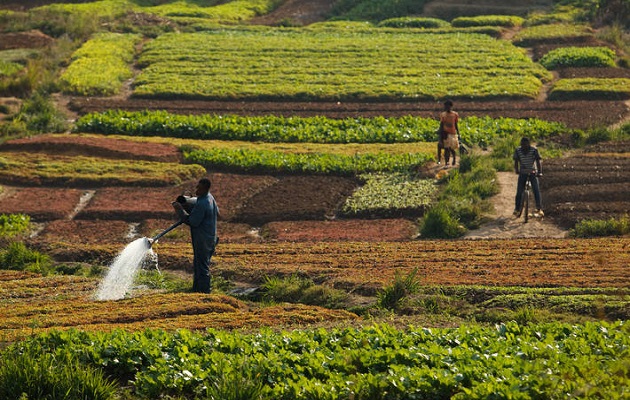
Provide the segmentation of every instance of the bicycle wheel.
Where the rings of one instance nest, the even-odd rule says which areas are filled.
[[[524,222],[527,223],[529,218],[529,204],[530,192],[529,188],[526,188],[525,192],[523,194],[523,204],[524,218]]]

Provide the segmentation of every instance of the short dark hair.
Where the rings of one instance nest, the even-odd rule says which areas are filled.
[[[211,181],[207,178],[201,178],[198,183],[205,188],[205,189],[210,190],[211,186]]]
[[[452,107],[453,105],[453,101],[449,99],[445,101],[444,104],[445,106],[449,106]]]
[[[521,140],[521,144],[530,143],[530,139],[526,137],[523,137]]]

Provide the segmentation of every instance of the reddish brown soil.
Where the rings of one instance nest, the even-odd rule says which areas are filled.
[[[265,239],[295,242],[326,241],[404,241],[412,239],[417,233],[417,227],[412,221],[404,219],[381,219],[372,221],[358,220],[309,221],[272,222],[265,225],[263,229]]]
[[[79,189],[47,188],[15,188],[3,187],[0,193],[0,213],[8,214],[17,213],[24,213],[30,215],[32,220],[37,221],[47,221],[68,218],[79,203],[83,191]]]
[[[569,228],[574,226],[576,222],[585,219],[605,220],[630,215],[630,188],[629,182],[630,158],[630,140],[625,142],[605,143],[587,148],[586,153],[570,157],[550,160],[544,162],[545,175],[541,180],[541,189],[544,194],[544,202],[547,215],[553,218],[555,222],[562,226]]]
[[[75,156],[88,154],[95,157],[119,159],[141,160],[165,162],[182,162],[181,152],[175,146],[171,145],[154,143],[150,144],[111,138],[104,136],[88,137],[77,135],[57,135],[55,136],[39,136],[13,140],[3,144],[1,151],[8,151],[13,150],[27,152],[36,152],[49,154]]]
[[[23,32],[6,33],[2,34],[0,42],[0,50],[18,49],[27,48],[29,49],[34,48],[41,48],[52,44],[54,40],[53,38],[37,30],[31,30],[33,31]]]

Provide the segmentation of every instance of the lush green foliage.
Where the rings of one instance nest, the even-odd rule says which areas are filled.
[[[491,161],[474,154],[469,154],[460,157],[460,171],[452,171],[444,180],[445,186],[441,191],[438,199],[426,214],[421,222],[421,236],[429,238],[455,238],[463,235],[467,229],[478,228],[482,221],[483,215],[491,207],[486,199],[498,193],[499,189],[496,177],[496,171],[491,165]]]
[[[544,80],[551,78],[550,73],[530,60],[522,50],[504,41],[477,34],[420,34],[375,28],[371,32],[290,30],[270,29],[262,31],[242,30],[227,30],[189,34],[166,34],[145,45],[138,62],[144,69],[135,81],[134,95],[142,97],[204,99],[238,99],[351,100],[401,100],[455,98],[536,97]],[[441,50],[457,41],[460,51],[446,54]]]
[[[52,259],[47,255],[31,249],[21,242],[12,242],[4,249],[0,250],[0,269],[27,271],[39,273],[46,275],[50,270],[52,263]]]
[[[619,219],[613,218],[606,220],[583,220],[578,222],[570,232],[570,236],[575,237],[583,238],[603,236],[621,236],[630,234],[630,219],[627,215]]]
[[[408,297],[419,292],[421,285],[417,275],[417,268],[409,272],[405,277],[400,271],[396,271],[394,281],[377,293],[378,300],[378,304],[380,307],[394,311],[399,311]]]
[[[67,131],[67,126],[66,117],[62,112],[57,109],[50,96],[36,93],[31,97],[24,101],[20,109],[11,122],[15,129],[23,132],[46,133],[57,133]]]
[[[392,18],[381,21],[378,24],[379,27],[405,28],[443,28],[451,26],[450,22],[440,19],[436,18],[410,17],[405,17]]]
[[[428,142],[437,140],[435,132],[439,124],[435,119],[414,117],[384,118],[385,117],[333,119],[322,117],[309,117],[247,116],[193,115],[187,116],[158,111],[131,112],[114,110],[110,110],[102,113],[91,113],[80,118],[76,123],[75,131],[82,132],[139,136],[160,136],[176,138],[237,140],[276,142],[345,143],[400,143],[424,141]],[[535,119],[522,119],[479,117],[471,116],[460,120],[459,126],[462,138],[466,143],[483,147],[492,146],[500,137],[525,136],[537,139],[557,135],[568,131],[563,124]]]
[[[466,231],[466,227],[459,222],[456,216],[442,203],[439,203],[429,209],[423,218],[421,225],[420,233],[423,238],[431,238],[450,239],[462,236]]]
[[[559,68],[574,67],[615,67],[615,52],[607,47],[565,47],[552,50],[540,59],[540,63],[546,68],[551,70]]]
[[[524,19],[518,16],[500,15],[479,15],[481,16],[463,17],[458,17],[452,20],[451,23],[454,27],[485,26],[492,26],[515,27],[520,26],[524,23]]]
[[[343,291],[318,285],[311,279],[307,278],[302,278],[296,275],[284,278],[276,277],[266,277],[260,288],[263,292],[262,299],[266,301],[277,302],[281,302],[300,303],[310,305],[316,305],[333,309],[340,308],[345,305],[348,295]]]
[[[115,384],[107,380],[102,372],[96,367],[83,365],[68,353],[60,354],[43,354],[35,348],[29,348],[26,352],[14,351],[7,351],[0,360],[0,397],[4,399],[26,399],[57,400],[80,399],[105,400],[113,399],[117,389]]]
[[[599,99],[604,99],[609,100],[613,99],[622,100],[630,98],[630,78],[568,78],[566,79],[560,79],[554,83],[552,88],[549,94],[549,98],[553,100],[565,100],[584,99],[588,100]]]
[[[432,180],[418,178],[411,173],[399,174],[367,174],[359,176],[366,183],[348,198],[342,208],[342,214],[352,216],[386,216],[417,215],[422,213],[431,202],[437,189]]]
[[[65,92],[82,95],[112,95],[119,92],[124,81],[133,76],[129,63],[134,59],[135,46],[140,39],[140,35],[128,35],[107,33],[98,35],[87,42],[73,54],[73,61],[62,75],[60,80]]]
[[[552,324],[524,326],[512,322],[491,327],[465,325],[454,329],[409,328],[403,331],[383,324],[362,329],[304,330],[277,332],[266,330],[250,335],[212,330],[205,333],[193,333],[183,330],[173,333],[147,330],[139,333],[114,332],[110,333],[54,332],[17,343],[4,352],[19,352],[35,362],[45,354],[74,359],[86,366],[102,369],[107,376],[132,380],[136,393],[149,397],[161,395],[193,396],[220,376],[234,376],[234,385],[241,381],[243,374],[255,373],[262,384],[261,399],[331,399],[372,398],[409,399],[425,398],[444,399],[531,398],[542,395],[548,398],[562,397],[573,392],[576,396],[623,399],[629,382],[626,373],[630,335],[626,323],[586,323],[582,325]]]
[[[7,238],[13,237],[27,231],[30,225],[30,218],[28,215],[20,214],[0,214],[0,237]]]

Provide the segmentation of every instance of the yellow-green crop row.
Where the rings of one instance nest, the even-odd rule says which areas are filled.
[[[618,100],[630,99],[630,79],[626,78],[575,78],[571,79],[561,79],[555,82],[548,97],[553,100],[594,99],[620,99]]]
[[[256,16],[266,14],[272,11],[281,2],[277,0],[235,0],[227,2],[216,2],[221,4],[205,7],[200,6],[191,2],[177,1],[177,2],[162,4],[157,6],[142,8],[143,12],[150,13],[170,18],[179,22],[192,22],[196,19],[202,19],[225,23],[232,22],[240,22],[248,20]]]
[[[217,99],[248,98],[252,99],[339,100],[356,99],[405,100],[452,97],[469,98],[533,98],[537,96],[543,81],[551,78],[550,73],[531,61],[523,51],[510,43],[479,34],[417,34],[373,31],[366,33],[348,31],[320,32],[275,29],[262,31],[232,30],[187,34],[166,34],[147,44],[139,59],[139,65],[145,68],[136,80],[134,95],[143,97]]]
[[[199,178],[205,174],[205,169],[198,165],[186,165],[175,163],[167,163],[132,160],[112,160],[90,157],[50,156],[42,154],[12,153],[5,152],[0,155],[0,180],[6,182],[33,185],[47,184],[52,185],[77,186],[81,185],[158,186],[176,185],[191,179]]]
[[[113,18],[131,11],[153,14],[177,20],[181,18],[211,20],[217,22],[236,22],[248,20],[256,16],[269,13],[279,4],[279,0],[236,0],[227,2],[213,1],[198,2],[178,1],[169,2],[154,6],[139,6],[137,1],[125,0],[104,0],[81,3],[54,3],[36,8],[31,11],[37,13],[51,12],[77,14],[92,15],[104,18]]]
[[[518,32],[513,39],[513,43],[519,46],[527,46],[537,42],[557,41],[569,38],[575,39],[585,39],[591,37],[593,34],[591,28],[585,25],[558,23],[560,24],[554,24],[536,25],[525,28]]]
[[[128,0],[104,0],[102,1],[95,1],[79,3],[64,3],[58,2],[49,4],[39,7],[34,8],[30,11],[35,14],[40,13],[53,12],[65,14],[77,14],[92,15],[96,17],[112,18],[123,14],[126,12],[131,11],[133,7],[133,3]]]
[[[316,174],[349,175],[371,172],[404,172],[424,164],[432,158],[435,144],[426,142],[389,144],[341,144],[337,145],[306,143],[259,143],[232,141],[204,141],[188,141],[189,145],[182,145],[185,161],[202,165],[209,169],[225,169],[256,172],[312,173]]]
[[[434,158],[435,143],[427,142],[383,144],[359,144],[355,143],[343,144],[297,143],[268,143],[241,141],[201,140],[154,137],[136,137],[112,135],[113,138],[148,143],[169,143],[182,149],[185,161],[193,167],[203,166],[210,170],[224,169],[255,172],[307,173],[341,175],[352,175],[371,172],[405,172],[422,165]],[[3,174],[0,169],[0,179]],[[158,170],[164,168],[157,166]]]
[[[85,95],[112,95],[118,93],[122,87],[123,82],[133,76],[130,65],[135,53],[135,46],[142,38],[138,35],[103,33],[97,35],[86,43],[74,53],[72,57],[73,61],[62,75],[60,79],[66,93]]]

